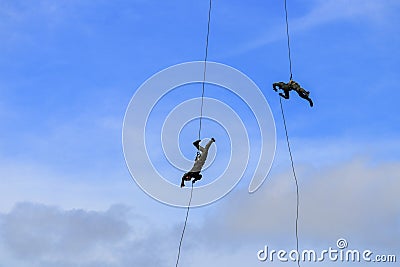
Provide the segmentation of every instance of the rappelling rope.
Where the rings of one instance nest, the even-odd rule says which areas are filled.
[[[287,5],[286,0],[284,0],[285,11],[286,25],[287,44],[288,50],[289,66],[290,76],[290,80],[292,80],[292,68],[291,51],[290,44],[289,29],[288,16]]]
[[[209,38],[210,28],[211,14],[212,0],[209,1],[208,20],[207,26],[206,45],[205,49],[204,68],[203,74],[202,91],[201,100],[200,119],[199,124],[198,139],[201,140],[201,136],[202,120],[203,114],[204,94],[205,88],[206,72],[207,64],[208,50]]]
[[[187,223],[187,221],[189,213],[190,206],[192,198],[193,188],[193,182],[192,184],[190,196],[189,203],[188,203],[186,215],[184,225],[181,236],[179,245],[177,259],[176,263],[176,267],[178,266],[179,261],[180,257],[180,253],[183,239]]]
[[[202,119],[203,115],[204,95],[205,88],[206,72],[207,64],[208,50],[209,38],[210,28],[211,14],[212,0],[209,1],[208,18],[207,28],[206,43],[205,49],[204,66],[203,75],[202,90],[201,101],[200,116],[199,123],[198,140],[201,140]],[[176,263],[176,267],[178,267],[180,256],[181,248],[185,231],[187,223],[190,207],[192,198],[193,190],[193,183],[192,183],[189,202],[187,208],[185,220],[179,244],[177,259]]]
[[[279,98],[280,100],[280,104],[283,121],[285,130],[287,145],[290,157],[292,170],[295,182],[296,188],[296,219],[295,224],[296,246],[296,250],[298,254],[299,252],[299,246],[298,229],[299,207],[299,189],[298,182],[295,170],[294,163],[291,151],[288,133],[287,129],[285,116],[281,98]],[[288,1],[284,0],[285,13],[286,29],[287,41],[288,53],[289,65],[290,79],[291,81],[293,77],[292,68],[291,50],[290,46],[289,25],[288,17],[287,2]],[[300,267],[300,258],[298,258],[297,261],[297,265]]]
[[[299,208],[299,189],[298,182],[295,170],[294,163],[291,151],[288,133],[286,123],[283,107],[282,102],[280,97],[280,103],[281,111],[283,119],[286,137],[287,145],[290,157],[293,174],[295,180],[296,188],[296,221],[295,225],[296,245],[296,250],[299,254],[299,247],[298,228]],[[297,265],[300,266],[300,259],[297,260]]]

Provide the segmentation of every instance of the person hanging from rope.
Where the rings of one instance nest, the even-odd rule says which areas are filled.
[[[289,83],[281,82],[273,83],[273,90],[276,91],[279,89],[283,90],[284,94],[283,93],[279,93],[280,96],[286,99],[289,99],[289,93],[292,89],[293,90],[298,93],[298,94],[301,98],[306,99],[309,103],[312,108],[313,106],[313,102],[309,97],[310,92],[301,87],[298,83],[293,80],[290,80]]]
[[[192,182],[193,183],[194,183],[202,178],[202,176],[200,173],[205,163],[208,153],[208,151],[211,145],[216,140],[212,137],[209,142],[208,142],[204,148],[200,144],[201,140],[196,140],[193,144],[198,150],[195,160],[194,164],[191,170],[183,175],[181,182],[181,187],[185,187],[185,181],[189,181],[193,178],[194,178]]]

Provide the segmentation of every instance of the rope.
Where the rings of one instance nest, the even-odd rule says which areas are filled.
[[[289,29],[288,16],[287,5],[286,0],[284,0],[285,11],[286,25],[287,44],[288,48],[289,67],[290,75],[290,80],[292,80],[292,68],[291,51],[290,44]]]
[[[201,105],[200,114],[200,118],[198,135],[198,139],[201,140],[201,136],[202,120],[203,114],[204,94],[205,88],[206,70],[207,64],[208,50],[209,38],[210,28],[211,14],[212,0],[209,1],[208,20],[207,30],[206,43],[205,53],[204,64],[203,79],[202,86]]]
[[[183,239],[187,223],[187,221],[189,213],[190,206],[192,198],[193,188],[193,184],[192,182],[191,192],[186,214],[184,225],[181,236],[179,245],[177,259],[176,263],[176,267],[178,266],[179,261],[180,257],[180,253]]]
[[[296,243],[296,249],[297,253],[299,250],[299,246],[298,229],[299,208],[299,189],[298,182],[295,170],[294,163],[291,151],[289,139],[288,134],[285,117],[282,102],[280,97],[280,103],[281,111],[283,119],[286,137],[287,145],[290,157],[293,174],[295,180],[296,188],[296,197],[297,195],[296,202],[296,221],[295,225]],[[296,264],[300,267],[299,258]]]
[[[204,95],[205,88],[206,72],[207,65],[208,49],[209,40],[210,28],[211,14],[212,0],[209,1],[208,19],[207,28],[206,45],[205,49],[204,66],[203,76],[202,89],[201,101],[200,116],[199,128],[198,135],[198,139],[201,140],[202,116],[203,117]],[[179,244],[177,259],[176,263],[176,267],[178,267],[178,265],[180,257],[181,248],[185,231],[187,223],[192,197],[193,191],[193,184],[192,182],[190,197],[189,202],[187,208],[185,220]]]

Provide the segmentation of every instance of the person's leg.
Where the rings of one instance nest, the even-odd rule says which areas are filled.
[[[212,138],[206,145],[207,146],[203,147],[200,145],[199,144],[199,149],[202,153],[207,152],[208,152],[209,149],[212,143],[215,142],[215,139]]]
[[[199,145],[198,149],[199,149],[202,154],[205,150],[205,148],[200,145]]]
[[[216,141],[215,140],[213,137],[206,145],[205,147],[199,146],[201,153],[202,151],[200,158],[198,160],[202,162],[204,162],[202,163],[203,165],[205,161],[207,157],[209,149],[212,143]]]
[[[301,98],[306,99],[309,103],[311,107],[313,107],[313,103],[311,99],[309,97],[309,92],[308,92],[303,89],[303,90],[296,91]]]
[[[298,94],[300,96],[304,98],[309,96],[309,91],[307,91],[303,88],[299,87],[299,88],[295,90]]]
[[[309,98],[306,99],[308,100],[311,107],[313,107],[313,101]]]
[[[215,139],[213,138],[211,139],[210,140],[206,145],[204,149],[206,151],[208,151],[212,143],[215,142]]]
[[[304,94],[308,96],[309,96],[310,92],[304,89],[305,88],[301,88],[300,87],[301,91],[303,91]]]

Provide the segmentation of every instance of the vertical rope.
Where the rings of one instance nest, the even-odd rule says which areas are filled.
[[[287,5],[286,0],[284,0],[285,11],[286,25],[287,42],[288,50],[289,66],[290,76],[290,80],[292,80],[292,68],[291,51],[290,44],[289,29],[288,16]]]
[[[298,182],[296,174],[292,155],[290,145],[288,134],[285,117],[282,102],[280,97],[280,103],[281,111],[283,119],[286,137],[287,145],[290,157],[292,170],[295,181],[296,187],[296,197],[297,195],[296,202],[296,221],[295,225],[296,243],[296,251],[299,252],[299,247],[298,228],[299,208],[299,189]],[[297,264],[300,267],[300,259],[298,259]]]
[[[212,0],[209,1],[208,19],[207,28],[206,45],[205,49],[204,68],[203,74],[202,91],[201,99],[200,118],[198,136],[199,141],[201,138],[202,119],[203,115],[204,95],[205,88],[206,72],[207,64],[208,50],[209,38],[210,28],[211,14]],[[193,190],[193,182],[192,184],[190,196],[190,197],[187,209],[186,214],[184,225],[181,236],[179,244],[177,259],[176,263],[176,267],[178,267],[178,265],[180,257],[181,248],[185,231],[187,223],[190,207],[192,198]]]
[[[176,267],[178,266],[179,261],[180,257],[180,253],[183,239],[187,223],[187,221],[189,213],[190,206],[192,198],[193,188],[193,184],[192,182],[191,192],[186,214],[184,225],[181,236],[179,244],[177,259],[176,263]]]
[[[209,38],[210,28],[211,14],[212,0],[209,1],[208,20],[207,30],[206,43],[205,51],[204,66],[203,76],[202,89],[201,101],[200,118],[198,136],[198,140],[201,140],[201,136],[202,120],[203,114],[204,94],[205,88],[206,72],[207,64],[208,50]]]

